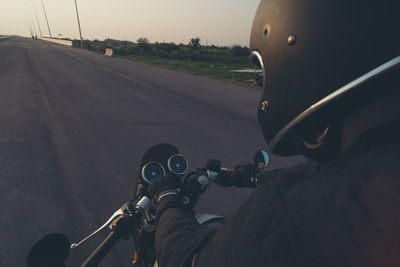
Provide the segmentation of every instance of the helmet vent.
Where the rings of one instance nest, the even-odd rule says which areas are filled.
[[[294,46],[296,44],[297,40],[297,39],[295,35],[290,35],[288,38],[288,45],[290,46]]]
[[[271,28],[270,24],[267,23],[267,25],[266,23],[262,29],[263,29],[263,36],[265,39],[266,40],[270,38],[271,32]]]

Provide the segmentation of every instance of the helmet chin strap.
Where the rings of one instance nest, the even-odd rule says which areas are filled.
[[[400,105],[397,103],[400,98],[400,90],[392,90],[391,92],[381,97],[375,101],[361,108],[356,110],[348,115],[340,121],[338,121],[332,125],[327,126],[324,130],[316,131],[310,129],[309,133],[298,139],[295,143],[300,153],[310,159],[326,163],[334,159],[342,153],[349,149],[360,137],[363,133],[372,128],[380,126],[400,118]]]
[[[324,142],[326,136],[329,130],[329,126],[327,126],[325,130],[316,138],[315,142],[312,143],[308,141],[304,140],[303,141],[303,145],[307,148],[313,150],[320,148]]]
[[[340,153],[341,137],[341,127],[342,127],[340,122],[333,122],[329,126],[317,127],[320,129],[310,129],[303,131],[303,133],[293,138],[293,144],[299,152],[301,154],[309,159],[323,163],[327,163],[333,160],[338,157]]]

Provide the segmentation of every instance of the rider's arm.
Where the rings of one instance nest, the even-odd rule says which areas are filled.
[[[160,200],[157,206],[157,224],[155,238],[155,245],[158,262],[162,266],[191,266],[192,258],[215,231],[204,227],[198,224],[194,217],[194,213],[183,206],[182,201],[179,197],[171,192],[163,192],[159,198]],[[160,198],[164,193],[168,193],[164,197]]]

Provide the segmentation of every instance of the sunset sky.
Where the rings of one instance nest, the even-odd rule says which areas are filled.
[[[228,45],[238,44],[247,46],[249,42],[250,31],[253,18],[260,0],[128,0],[77,0],[81,22],[83,39],[97,39],[102,40],[106,38],[123,39],[134,41],[141,37],[146,37],[152,42],[158,41],[163,42],[187,43],[193,37],[200,37],[203,44]],[[32,7],[33,5],[36,9],[42,34],[48,36],[48,32],[42,6],[40,0],[1,0],[0,17],[0,35],[14,35],[30,36],[28,23],[32,24],[31,15],[37,29],[36,17]],[[79,38],[79,34],[74,4],[74,0],[43,0],[46,9],[51,30],[53,35],[58,37]]]

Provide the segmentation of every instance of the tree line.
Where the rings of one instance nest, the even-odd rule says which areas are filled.
[[[141,37],[135,42],[107,39],[103,41],[96,40],[92,41],[86,40],[84,42],[84,47],[103,54],[106,48],[113,48],[114,54],[122,56],[136,55],[141,56],[153,56],[172,59],[186,59],[200,61],[209,61],[218,62],[222,61],[226,62],[237,63],[248,62],[248,58],[250,51],[248,47],[243,47],[239,45],[233,45],[233,47],[209,45],[205,46],[200,43],[201,39],[197,37],[193,38],[186,44],[182,44],[160,42],[150,43],[147,37]],[[73,46],[80,47],[80,41],[74,39]]]

